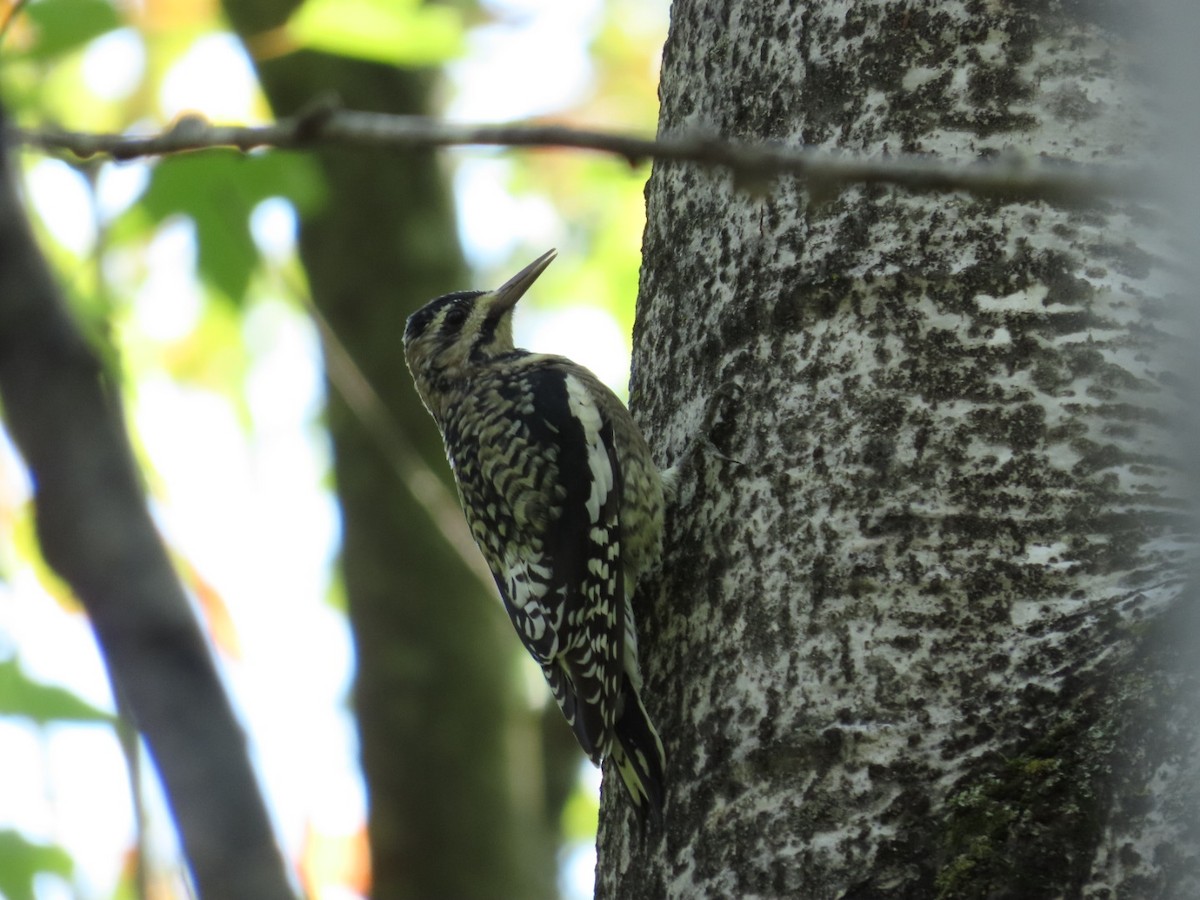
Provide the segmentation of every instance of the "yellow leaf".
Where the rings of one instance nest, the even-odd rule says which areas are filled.
[[[13,547],[18,559],[30,568],[38,582],[50,597],[62,607],[71,612],[80,612],[81,606],[68,583],[60,578],[44,559],[36,533],[34,502],[27,501],[14,509],[10,532]]]

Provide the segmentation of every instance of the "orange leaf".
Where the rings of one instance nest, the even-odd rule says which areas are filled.
[[[183,578],[198,601],[207,630],[217,648],[231,659],[240,660],[242,653],[237,631],[227,605],[220,593],[185,557],[176,552],[174,556]]]
[[[317,830],[310,821],[306,825],[304,840],[301,850],[300,873],[305,896],[320,900],[327,888],[335,886],[351,890],[362,896],[368,896],[371,882],[369,845],[365,823],[351,833],[332,834]]]

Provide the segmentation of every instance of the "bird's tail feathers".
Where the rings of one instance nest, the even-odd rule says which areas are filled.
[[[639,819],[644,823],[648,815],[660,824],[665,786],[665,754],[662,742],[649,718],[638,694],[626,674],[624,684],[623,711],[614,728],[614,738],[610,755],[638,813]]]

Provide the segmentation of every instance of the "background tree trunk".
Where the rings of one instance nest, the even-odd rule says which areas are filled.
[[[661,726],[669,757],[666,830],[633,841],[617,790],[607,790],[601,818],[599,897],[1197,897],[1196,680],[1177,636],[1194,630],[1182,583],[1191,545],[1173,449],[1172,309],[1162,222],[1154,210],[1131,201],[1082,210],[867,189],[817,197],[791,182],[740,186],[724,176],[666,163],[650,179],[632,402],[664,464],[679,458],[714,391],[732,379],[743,385],[685,479],[670,527],[662,578],[641,593],[648,706]],[[1151,164],[1158,136],[1136,16],[1114,3],[934,3],[675,0],[662,71],[660,133],[697,129],[879,156],[903,151],[982,160],[1015,151],[1073,160]]]
[[[555,894],[558,815],[564,795],[548,800],[542,765],[540,720],[521,703],[523,692],[511,628],[497,600],[463,564],[396,471],[396,460],[334,387],[327,412],[343,526],[342,568],[357,659],[354,702],[369,793],[373,898],[547,897]],[[426,300],[471,283],[460,252],[446,170],[432,153],[391,153],[358,149],[316,153],[330,194],[324,209],[301,224],[300,249],[314,303],[383,402],[387,426],[396,426],[433,471],[450,479],[440,438],[413,389],[403,358],[402,339],[406,316]],[[429,115],[435,75],[305,51],[258,63],[259,77],[277,116],[288,116],[332,92],[350,109]],[[226,4],[227,13],[251,50],[299,4],[291,0]],[[573,753],[565,764],[574,771],[579,757]]]

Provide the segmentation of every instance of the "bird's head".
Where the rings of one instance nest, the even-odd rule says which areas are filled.
[[[430,301],[408,318],[404,336],[405,358],[422,398],[430,408],[431,395],[438,383],[470,378],[472,368],[513,350],[512,315],[515,305],[556,256],[556,250],[550,250],[532,262],[498,288],[489,292],[473,291],[452,293]]]

